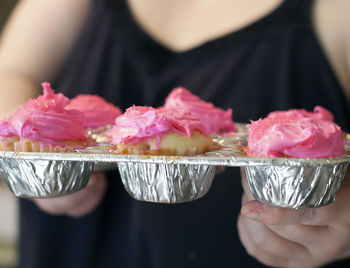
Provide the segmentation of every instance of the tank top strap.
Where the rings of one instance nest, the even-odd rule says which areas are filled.
[[[312,25],[312,8],[314,1],[315,0],[285,0],[285,5],[284,12],[282,12],[279,15],[284,17],[289,23],[304,24],[304,25],[308,26]]]

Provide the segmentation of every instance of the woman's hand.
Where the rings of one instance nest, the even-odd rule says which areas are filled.
[[[295,210],[268,206],[256,201],[248,201],[254,199],[249,190],[245,174],[242,174],[242,183],[245,192],[242,199],[242,203],[241,214],[238,220],[238,228],[241,241],[249,254],[261,262],[267,265],[277,267],[317,267],[328,263],[337,260],[350,257],[350,173],[348,172],[344,179],[340,189],[336,196],[336,201],[330,205],[320,208],[304,209]]]
[[[103,197],[105,193],[107,186],[107,181],[104,173],[100,172],[94,172],[91,177],[86,187],[78,192],[66,196],[54,198],[44,199],[34,199],[34,201],[41,210],[50,214],[55,215],[66,215],[74,217],[81,217],[89,213],[99,204]]]

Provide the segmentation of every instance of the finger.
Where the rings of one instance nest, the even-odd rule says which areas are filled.
[[[79,199],[82,194],[81,192],[77,192],[70,195],[59,197],[52,198],[38,199],[33,199],[34,203],[43,211],[49,214],[56,215],[63,215],[71,206],[75,206],[76,199]]]
[[[244,193],[243,193],[241,201],[242,206],[249,201],[249,200],[246,194]]]
[[[216,166],[216,170],[215,174],[217,175],[224,172],[225,170],[226,172],[227,167],[225,166]]]
[[[240,240],[245,248],[248,254],[258,260],[264,264],[268,266],[287,267],[288,261],[278,256],[277,257],[270,254],[266,252],[262,249],[257,249],[257,248],[251,237],[247,228],[244,223],[243,217],[239,215],[238,224],[238,232]]]
[[[107,181],[105,177],[104,173],[98,173],[90,179],[91,183],[87,186],[83,196],[82,196],[74,206],[66,212],[66,216],[67,215],[75,217],[80,217],[85,215],[95,209],[101,201],[105,193],[107,186]]]
[[[37,205],[40,209],[47,213],[54,215],[60,215],[67,214],[70,210],[74,210],[74,208],[82,204],[81,200],[86,200],[86,198],[91,196],[94,201],[98,201],[99,200],[94,198],[95,194],[90,194],[96,192],[98,196],[104,193],[106,186],[106,181],[105,177],[103,173],[93,173],[86,187],[80,191],[69,195],[60,197],[45,199],[35,199],[33,200]],[[78,216],[79,215],[73,212],[74,215]],[[91,207],[91,204],[86,204]]]
[[[329,262],[329,260],[333,260],[345,258],[349,255],[349,246],[348,246],[349,231],[347,226],[340,229],[335,229],[328,226],[319,226],[297,225],[264,225],[278,235],[296,243],[304,245],[311,257],[312,255],[315,262],[316,260],[318,265]]]
[[[286,208],[275,207],[269,206],[259,202],[255,201],[250,201],[245,204],[241,209],[241,213],[245,216],[258,221],[264,224],[270,224],[283,225],[294,224],[317,225],[328,225],[336,215],[336,209],[332,207],[331,208],[325,207],[318,208],[298,209],[298,210]]]
[[[300,256],[298,258],[304,257],[304,260],[308,256],[307,252],[304,246],[288,240],[278,235],[274,232],[270,230],[267,226],[256,221],[247,218],[243,219],[246,227],[249,231],[250,236],[252,240],[257,246],[266,252],[271,253],[280,257],[286,259],[290,258],[290,251],[296,256]]]
[[[240,216],[238,222],[239,235],[242,243],[249,254],[265,264],[271,266],[282,267],[286,267],[295,262],[299,262],[305,260],[309,257],[308,251],[304,247],[284,239],[275,234],[269,230],[263,225],[257,222],[244,217]]]
[[[314,226],[298,224],[296,225],[267,225],[265,226],[278,235],[286,239],[294,242],[300,244],[304,245],[308,248],[313,248],[318,245],[323,241],[327,240],[327,237],[331,237],[332,232],[330,230],[328,226]]]
[[[245,203],[241,210],[242,215],[244,215],[253,219],[258,220],[262,223],[267,224],[305,224],[303,225],[333,226],[337,227],[345,222],[350,224],[350,210],[348,205],[350,202],[350,167],[348,169],[341,186],[336,196],[335,202],[332,203],[324,207],[316,208],[299,209],[297,210],[285,208],[271,207],[258,202],[249,202]],[[242,184],[244,191],[248,196],[251,201],[252,199],[244,171],[241,167]]]
[[[342,183],[343,186],[350,186],[350,166],[349,166],[346,173]]]
[[[248,202],[241,210],[242,214],[249,217],[248,214],[252,213],[255,219],[259,219],[260,222],[267,224],[299,224],[297,223],[308,225],[327,225],[336,227],[345,223],[343,222],[350,223],[350,209],[348,205],[350,202],[350,185],[347,184],[350,182],[350,176],[348,172],[337,194],[334,202],[326,206],[317,208],[293,209],[274,207],[268,206],[258,202]]]

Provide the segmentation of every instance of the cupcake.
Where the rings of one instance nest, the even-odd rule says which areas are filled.
[[[268,118],[282,118],[282,119],[287,117],[291,118],[292,117],[304,117],[318,119],[333,121],[334,117],[332,113],[326,109],[320,106],[316,106],[313,111],[314,112],[310,112],[304,109],[291,109],[287,111],[275,111],[268,114]]]
[[[65,109],[70,100],[61,93],[55,94],[48,82],[42,83],[43,90],[43,94],[34,99],[31,99],[14,113],[0,122],[0,150],[7,151],[32,152],[55,152],[70,151],[77,147],[85,146],[87,143],[87,138],[84,132],[83,128],[85,117],[81,112],[74,110],[69,110]]]
[[[184,88],[182,86],[177,88],[173,89],[166,99],[165,102],[164,108],[168,109],[170,108],[174,109],[183,110],[189,112],[194,116],[200,119],[201,122],[205,125],[207,133],[212,134],[223,134],[231,132],[236,131],[236,128],[232,120],[232,112],[231,108],[226,111],[223,110],[214,106],[212,103],[203,101],[199,97],[194,95]]]
[[[81,111],[84,114],[86,119],[84,123],[84,128],[96,128],[103,127],[109,125],[114,125],[115,119],[122,113],[120,109],[107,101],[101,97],[96,95],[82,94],[70,100],[70,103],[64,109],[75,110]]]
[[[274,157],[312,158],[321,158],[343,156],[344,152],[345,138],[344,140],[341,128],[333,122],[333,115],[324,108],[317,106],[312,113],[302,109],[300,110],[295,109],[293,110],[273,112],[268,115],[265,119],[260,119],[257,121],[253,121],[247,126],[248,130],[248,145],[245,149],[246,154],[251,156]]]
[[[189,113],[185,111],[172,109],[157,109],[150,107],[133,106],[127,109],[125,113],[120,116],[116,119],[114,128],[111,130],[112,144],[116,146],[116,152],[124,154],[168,155],[191,155],[200,154],[218,148],[218,145],[208,137],[206,128],[200,120]]]

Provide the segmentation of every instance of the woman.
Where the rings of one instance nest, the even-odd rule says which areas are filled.
[[[306,108],[310,110],[316,105],[322,105],[334,113],[336,122],[349,132],[349,104],[350,86],[347,72],[349,65],[347,42],[350,36],[347,12],[350,4],[345,0],[297,0],[175,1],[153,0],[146,1],[78,0],[34,1],[24,0],[19,3],[2,38],[0,52],[1,107],[4,113],[35,95],[41,80],[55,81],[55,87],[71,97],[80,93],[96,93],[124,108],[133,104],[159,106],[172,87],[181,85],[189,88],[192,92],[222,108],[234,108],[234,121],[243,122],[263,116],[272,110],[294,108]],[[346,177],[334,203],[323,208],[292,211],[286,209],[272,208],[252,200],[244,178],[242,207],[239,169],[228,168],[226,172],[217,176],[209,193],[203,198],[195,202],[170,206],[134,201],[125,193],[116,172],[95,173],[84,190],[70,196],[47,200],[20,200],[21,220],[21,267],[234,267],[259,267],[263,265],[285,267],[315,267],[350,257],[350,235],[349,177]]]

